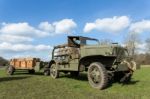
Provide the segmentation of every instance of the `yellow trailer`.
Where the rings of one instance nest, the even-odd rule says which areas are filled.
[[[28,70],[28,72],[33,74],[34,72],[35,74],[35,69],[38,68],[40,69],[41,66],[44,65],[44,62],[41,61],[40,58],[13,58],[15,59],[12,59],[11,58],[10,63],[7,69],[7,74],[11,75],[17,70]]]

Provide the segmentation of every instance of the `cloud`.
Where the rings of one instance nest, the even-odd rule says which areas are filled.
[[[41,22],[39,25],[39,29],[44,30],[42,31],[50,32],[50,33],[54,32],[54,28],[55,29],[53,25],[48,22]]]
[[[84,32],[89,32],[95,29],[96,29],[96,24],[94,23],[86,23],[86,26],[84,28]]]
[[[137,33],[150,32],[150,20],[141,20],[143,21],[136,22],[131,24],[130,28],[129,29],[130,32]]]
[[[72,33],[73,31],[77,26],[77,24],[71,19],[62,19],[64,20],[57,21],[52,23],[52,24],[48,22],[42,22],[39,24],[39,28],[42,30],[46,31],[47,32],[53,33],[54,35],[59,34],[61,34]]]
[[[41,39],[39,40],[47,39],[47,37],[63,34],[69,33],[73,33],[75,28],[77,27],[77,24],[72,20],[74,19],[62,19],[62,20],[51,22],[53,23],[46,22],[42,22],[37,25],[38,26],[33,26],[31,25],[27,22],[9,23],[4,23],[6,22],[0,23],[0,54],[6,58],[10,59],[11,58],[16,56],[21,57],[21,56],[26,57],[26,56],[39,57],[44,59],[47,57],[49,60],[48,55],[52,55],[48,52],[51,52],[52,48],[50,45],[48,45],[42,44],[38,45],[39,41],[37,40]]]
[[[53,23],[53,24],[55,28],[55,32],[56,34],[67,33],[72,33],[74,28],[78,27],[77,26],[77,24],[71,19],[63,19],[63,20],[56,22]]]
[[[47,32],[39,30],[31,26],[26,22],[21,22],[23,23],[2,23],[2,27],[0,29],[0,41],[5,42],[17,43],[24,42],[29,42],[34,41],[34,38],[41,38],[49,36],[50,34]]]
[[[145,42],[143,43],[136,43],[137,51],[139,53],[145,53],[146,51],[146,43]]]
[[[23,52],[27,51],[31,52],[36,51],[47,51],[51,49],[52,49],[52,47],[48,45],[38,45],[24,44],[13,44],[5,42],[1,43],[0,44],[0,51],[7,52]]]
[[[35,51],[43,51],[52,49],[54,47],[52,47],[48,45],[44,45],[43,44],[35,46]],[[33,47],[34,49],[34,46]]]
[[[0,41],[5,42],[7,41],[8,42],[16,43],[21,42],[29,42],[34,41],[34,39],[30,37],[21,36],[13,35],[5,34],[7,35],[1,34],[0,37]]]
[[[22,22],[24,23],[6,23],[4,24],[3,22],[3,25],[1,29],[0,30],[1,33],[4,34],[15,35],[20,36],[31,37],[35,36],[40,37],[45,37],[49,35],[49,33],[44,31],[41,31],[31,26],[26,22]]]
[[[0,41],[5,41],[5,43],[7,39],[7,42],[27,42],[25,41],[29,42],[32,41],[36,38],[42,38],[50,36],[53,36],[59,34],[72,33],[77,26],[77,24],[71,19],[61,19],[63,20],[53,22],[53,23],[46,22],[42,22],[37,26],[39,27],[34,27],[30,25],[28,25],[30,24],[26,22],[12,23],[4,23],[6,22],[1,23],[0,34]]]
[[[115,16],[113,18],[109,18],[97,19],[95,22],[91,23],[86,23],[86,24],[83,30],[85,33],[90,32],[94,30],[101,31],[99,32],[104,32],[115,33],[120,32],[129,26],[130,22],[130,19],[126,16],[121,16],[119,17]]]

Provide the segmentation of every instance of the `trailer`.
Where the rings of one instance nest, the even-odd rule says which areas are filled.
[[[41,62],[40,58],[13,58],[15,59],[11,59],[9,63],[9,66],[7,68],[7,74],[12,75],[13,75],[16,70],[26,70],[29,72],[27,73],[34,74],[36,69],[36,71],[38,71],[47,63],[42,61]]]

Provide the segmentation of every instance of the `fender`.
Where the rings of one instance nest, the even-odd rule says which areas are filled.
[[[51,60],[49,63],[47,68],[50,68],[53,63],[57,63],[56,62],[55,60]]]
[[[110,56],[96,55],[91,55],[93,56],[88,56],[82,57],[79,61],[79,67],[81,65],[88,66],[93,62],[100,62],[105,66],[109,67],[113,65],[113,63],[116,58],[116,56]]]

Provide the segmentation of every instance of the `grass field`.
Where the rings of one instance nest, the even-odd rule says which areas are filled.
[[[87,78],[85,74],[80,74],[80,77],[79,77],[75,79],[69,77],[71,76],[68,75],[64,76],[60,76],[62,77],[58,79],[52,79],[51,77],[47,76],[43,76],[42,73],[36,73],[36,75],[30,75],[25,72],[23,73],[17,73],[17,72],[12,76],[10,76],[6,75],[4,70],[2,68],[0,71],[0,99],[149,99],[150,97],[150,68],[146,67],[135,72],[131,83],[124,85],[116,83],[114,83],[106,89],[104,90],[99,90],[91,88],[89,84],[88,83]]]

